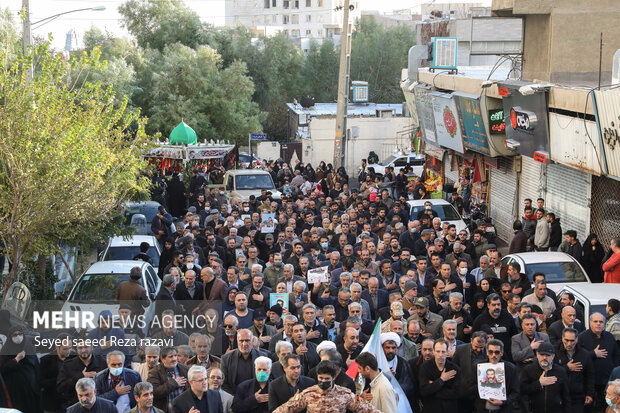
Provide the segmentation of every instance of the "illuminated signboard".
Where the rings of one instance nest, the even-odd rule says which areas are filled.
[[[491,134],[504,134],[506,126],[504,116],[504,109],[493,109],[488,111],[489,113],[489,125]]]

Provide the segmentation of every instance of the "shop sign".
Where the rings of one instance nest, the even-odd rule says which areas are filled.
[[[424,148],[424,152],[425,154],[441,161],[443,160],[443,155],[444,157],[445,150],[429,144],[426,144]]]
[[[505,134],[506,125],[504,117],[504,109],[492,109],[488,111],[488,115],[490,131],[490,134]]]
[[[488,138],[481,112],[480,100],[478,96],[465,96],[460,93],[455,93],[454,96],[458,103],[459,114],[462,124],[463,132],[462,136],[463,140],[463,145],[469,150],[487,155],[490,154]]]
[[[507,147],[518,153],[540,161],[548,159],[549,149],[549,142],[547,92],[542,90],[526,95],[520,93],[519,88],[529,83],[518,81],[513,81],[500,84],[508,89],[508,95],[502,99],[504,112],[507,143]],[[540,153],[548,155],[543,158]],[[540,154],[535,157],[535,153]]]
[[[146,157],[158,158],[173,159],[185,159],[184,152],[184,148],[176,148],[161,146],[163,147],[153,149],[146,154]]]
[[[415,100],[415,104],[417,111],[417,115],[422,133],[422,137],[426,142],[437,143],[435,119],[434,118],[432,103],[432,99],[430,95],[431,88],[426,85],[416,85],[414,89]]]
[[[437,142],[443,147],[454,150],[462,154],[464,152],[462,136],[459,117],[456,106],[451,94],[436,92],[432,92],[432,106],[434,114],[435,124],[436,128]]]

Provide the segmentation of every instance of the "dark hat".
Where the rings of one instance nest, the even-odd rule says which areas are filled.
[[[404,292],[406,293],[411,290],[413,289],[417,289],[417,285],[415,281],[410,280],[406,282],[404,288]]]
[[[553,355],[555,354],[553,346],[548,343],[544,342],[539,345],[537,352],[538,354],[549,355]]]
[[[196,208],[195,206],[191,206],[188,208],[188,212],[192,213],[193,214],[197,213],[196,212]]]
[[[258,308],[254,310],[252,316],[252,320],[262,320],[266,319],[266,315],[263,309],[259,308]]]
[[[112,316],[112,312],[109,310],[104,310],[100,312],[99,317],[101,319],[110,319],[114,316]]]
[[[497,250],[497,246],[494,244],[488,244],[486,249],[488,250],[493,249]]]
[[[275,304],[268,310],[275,313],[279,316],[281,317],[283,312],[283,311],[282,307],[278,304]]]
[[[270,233],[266,235],[265,238],[266,239],[274,239],[274,238],[273,234]]]
[[[210,212],[210,214],[217,214],[220,212],[216,209],[211,209]]]
[[[126,310],[131,310],[131,306],[128,304],[120,304],[119,309],[119,310],[128,309]]]

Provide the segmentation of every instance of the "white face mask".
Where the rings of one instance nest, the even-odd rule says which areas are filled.
[[[186,264],[186,266],[188,270],[192,270],[194,266],[194,264],[193,263],[190,263]]]
[[[18,344],[18,345],[22,343],[24,338],[24,336],[22,335],[17,335],[19,336],[12,337],[12,339],[13,343]]]
[[[466,275],[467,273],[467,268],[460,268],[459,271],[461,275]]]

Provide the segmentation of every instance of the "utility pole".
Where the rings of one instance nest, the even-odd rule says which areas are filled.
[[[28,54],[29,47],[32,45],[32,39],[30,18],[29,5],[29,0],[22,0],[23,27],[22,32],[22,46],[24,55]]]
[[[350,58],[351,36],[351,26],[349,20],[349,0],[344,0],[343,15],[343,22],[341,34],[340,64],[339,69],[338,94],[337,106],[336,127],[333,164],[335,169],[344,166],[346,131],[346,123],[349,88],[349,72]]]

